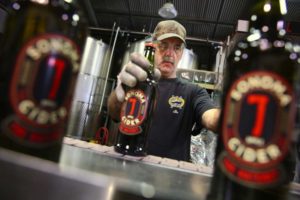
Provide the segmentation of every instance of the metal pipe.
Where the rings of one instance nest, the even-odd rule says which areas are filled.
[[[194,41],[203,42],[211,43],[215,44],[222,45],[225,43],[221,41],[219,41],[211,40],[202,38],[188,37],[186,37],[186,40]]]
[[[223,45],[224,43],[225,42],[212,40],[202,38],[190,37],[186,37],[186,40],[193,41],[203,42],[212,43],[220,45]],[[151,33],[135,31],[125,30],[121,30],[120,28],[120,32],[135,34],[140,35],[151,36]],[[113,31],[112,29],[104,28],[93,27],[89,27],[90,30],[101,31],[107,31],[111,32]]]
[[[101,100],[99,114],[101,114],[103,104],[106,91],[106,90],[108,79],[109,74],[111,66],[113,54],[114,54],[114,51],[117,39],[120,29],[120,27],[118,27],[116,31],[116,33],[113,44],[112,48],[112,52],[110,57],[107,71],[106,75],[105,80],[103,91],[103,94]]]

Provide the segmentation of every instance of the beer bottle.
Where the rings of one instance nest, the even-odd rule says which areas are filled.
[[[26,1],[17,1],[12,3],[9,14],[5,23],[3,39],[4,43],[0,51],[0,103],[1,107],[0,116],[0,147],[6,148],[56,162],[58,162],[69,109],[78,70],[80,66],[81,50],[87,34],[86,23],[82,15],[73,4],[60,0],[30,0]]]
[[[293,50],[293,45],[285,39],[285,24],[283,16],[287,11],[283,0],[257,0],[252,13],[250,24],[249,35],[243,40],[238,42],[228,57],[228,65],[226,69],[223,92],[221,121],[220,121],[218,143],[216,151],[216,158],[213,177],[207,200],[264,200],[268,199],[277,200],[287,200],[288,186],[293,170],[293,158],[290,146],[295,117],[295,91],[293,87],[298,80],[299,56]]]
[[[147,80],[142,82],[138,82],[136,86],[132,88],[126,87],[125,92],[125,100],[122,105],[121,109],[120,116],[121,121],[119,126],[118,131],[115,147],[115,151],[120,153],[125,154],[136,156],[146,156],[147,152],[146,147],[147,137],[147,133],[149,129],[151,122],[151,117],[153,112],[155,101],[155,93],[156,82],[154,79],[154,48],[152,43],[148,42],[144,44],[145,46],[144,54],[151,64],[150,68],[147,72],[148,76]]]

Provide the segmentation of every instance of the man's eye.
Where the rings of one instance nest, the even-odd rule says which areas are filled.
[[[174,47],[174,50],[177,51],[181,50],[181,46],[178,45]]]
[[[161,49],[163,49],[164,50],[168,48],[166,44],[162,44],[160,45]]]

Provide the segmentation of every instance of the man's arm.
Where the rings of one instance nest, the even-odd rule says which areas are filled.
[[[116,94],[116,91],[112,91],[108,99],[108,113],[111,118],[116,121],[120,121],[120,112],[122,104],[122,102],[118,101]]]
[[[218,129],[218,125],[220,116],[221,110],[217,108],[212,108],[214,109],[210,109],[204,112],[202,116],[202,123],[204,127],[216,133]]]

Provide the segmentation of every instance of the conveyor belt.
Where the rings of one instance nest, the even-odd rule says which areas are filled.
[[[212,170],[206,167],[153,156],[139,157],[126,156],[114,152],[112,148],[69,138],[65,138],[64,143],[59,164],[54,163],[0,148],[0,199],[6,200],[41,200],[66,200],[70,199],[75,200],[119,200],[157,199],[204,200],[209,187]],[[299,184],[292,183],[289,200],[298,200],[300,196],[300,188]]]

